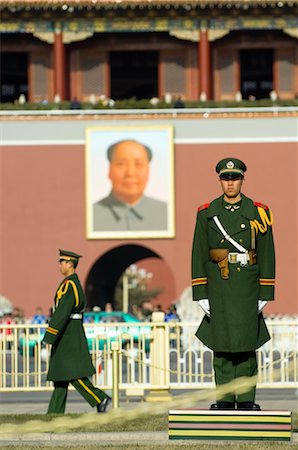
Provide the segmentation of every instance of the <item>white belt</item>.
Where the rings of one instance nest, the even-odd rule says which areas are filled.
[[[226,232],[217,216],[214,216],[213,219],[219,229],[223,235],[225,239],[229,241],[235,248],[241,252],[247,252],[247,249],[245,248],[240,244],[236,241]]]
[[[248,253],[241,253],[233,252],[229,252],[228,257],[229,264],[230,263],[237,263],[239,262],[241,266],[244,266],[248,264],[250,258]]]
[[[82,314],[78,313],[74,313],[70,315],[70,318],[73,319],[82,319],[83,315],[82,317]]]

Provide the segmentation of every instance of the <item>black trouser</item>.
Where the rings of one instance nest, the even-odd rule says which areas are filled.
[[[213,364],[215,375],[215,381],[217,386],[223,385],[241,377],[252,377],[256,375],[258,371],[257,368],[256,351],[251,351],[249,352],[232,353],[220,352],[214,352],[214,357]],[[219,401],[238,402],[255,402],[256,384],[254,386],[250,387],[247,392],[236,395],[232,392],[224,395],[224,397],[219,399]]]

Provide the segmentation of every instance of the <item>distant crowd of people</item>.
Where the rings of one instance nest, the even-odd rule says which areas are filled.
[[[48,314],[44,314],[43,307],[37,307],[33,316],[29,317],[25,317],[24,311],[16,306],[12,311],[12,312],[0,315],[0,324],[8,325],[21,324],[43,324],[48,322],[52,314],[51,309]],[[141,321],[146,322],[151,321],[153,312],[165,312],[165,322],[180,321],[179,315],[177,313],[176,306],[172,305],[165,309],[160,304],[153,306],[150,301],[142,303],[143,306],[131,305],[129,312]],[[104,312],[109,313],[114,312],[112,304],[109,302],[105,304]],[[96,312],[100,312],[101,308],[97,305],[92,308],[88,308],[88,311]],[[11,334],[12,330],[6,328],[6,334]]]
[[[35,311],[35,314],[31,317],[25,317],[25,314],[23,310],[17,307],[15,307],[11,312],[3,314],[0,318],[0,323],[3,324],[7,325],[18,324],[40,324],[47,323],[49,315],[44,314],[43,310],[41,307],[37,307]]]
[[[33,324],[44,324],[48,322],[50,315],[45,315],[41,307],[36,307],[35,314],[31,317],[25,317],[24,311],[16,306],[11,312],[0,315],[0,324],[7,325]],[[13,329],[8,327],[4,329],[0,329],[8,339],[13,333]],[[42,333],[45,332],[45,328],[41,328],[40,332]]]
[[[177,313],[176,306],[172,305],[165,309],[159,304],[153,306],[150,301],[142,303],[142,306],[132,305],[130,312],[137,317],[140,321],[144,322],[152,320],[152,312],[161,312],[165,313],[165,322],[176,321],[180,321],[180,317]]]

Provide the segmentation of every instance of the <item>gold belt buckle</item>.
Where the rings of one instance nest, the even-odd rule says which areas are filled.
[[[230,253],[229,257],[230,261],[230,263],[236,263],[237,261],[237,254],[233,253],[235,254]]]

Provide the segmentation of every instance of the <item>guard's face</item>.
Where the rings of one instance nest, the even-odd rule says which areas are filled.
[[[73,266],[69,262],[63,259],[60,259],[59,261],[59,265],[60,271],[62,275],[67,276],[69,275],[71,266]]]
[[[224,179],[220,179],[220,183],[225,197],[227,200],[232,199],[230,200],[235,199],[240,195],[243,182],[243,178],[240,178],[236,179],[227,179],[229,180]]]
[[[139,144],[131,141],[127,141],[118,145],[114,151],[112,159],[110,163],[109,177],[112,183],[113,194],[122,202],[132,204],[137,202],[142,196],[148,180],[149,174],[149,160],[146,150]]]

